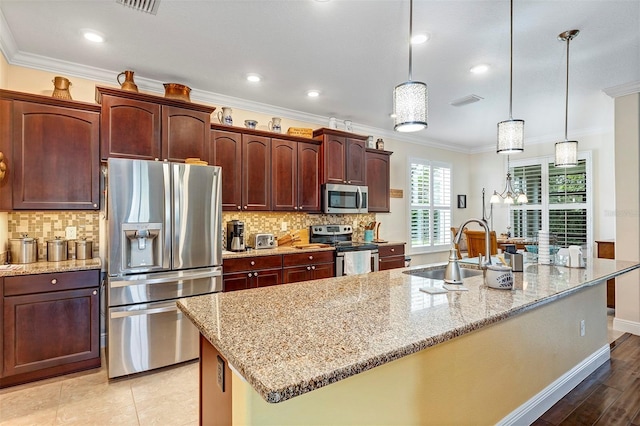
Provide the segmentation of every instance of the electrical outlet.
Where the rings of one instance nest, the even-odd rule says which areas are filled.
[[[288,223],[286,222],[281,222],[281,231],[287,231],[288,227]]]
[[[73,226],[68,226],[70,227],[66,227],[65,232],[65,238],[68,240],[73,240],[77,239],[77,228]]]
[[[581,320],[580,323],[580,336],[583,337],[585,336],[586,330],[585,324],[585,320]]]

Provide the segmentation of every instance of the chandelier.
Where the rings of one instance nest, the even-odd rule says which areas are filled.
[[[412,46],[411,42],[412,32],[413,0],[410,0],[409,46],[409,80],[394,87],[393,97],[394,130],[400,132],[413,132],[421,130],[427,127],[427,107],[428,93],[426,84],[418,81],[412,81]]]
[[[494,192],[490,199],[491,204],[499,203],[503,200],[505,204],[514,204],[514,202],[520,204],[524,204],[528,203],[528,199],[525,193],[513,189],[512,182],[512,177],[510,172],[509,161],[509,157],[507,157],[507,170],[506,181],[504,190],[500,193],[494,190]]]

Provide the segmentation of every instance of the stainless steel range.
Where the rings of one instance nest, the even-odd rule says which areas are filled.
[[[108,162],[108,225],[109,231],[107,348],[108,374],[111,378],[161,367],[197,358],[199,354],[198,331],[189,320],[183,317],[175,304],[178,298],[222,291],[221,205],[220,201],[221,169],[216,167],[154,161],[148,161],[110,158]]]
[[[353,228],[349,225],[312,225],[310,228],[309,239],[310,243],[320,243],[333,245],[335,248],[336,276],[343,276],[345,268],[345,253],[356,251],[371,251],[371,271],[379,271],[379,262],[378,247],[376,244],[365,242],[357,242],[353,241]]]

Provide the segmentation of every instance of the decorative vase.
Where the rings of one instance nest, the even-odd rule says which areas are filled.
[[[117,75],[117,80],[120,85],[121,83],[121,89],[128,91],[138,92],[138,88],[133,79],[134,71],[126,70]],[[121,76],[124,76],[124,82],[119,81]]]
[[[54,84],[54,91],[53,89],[52,97],[69,100],[72,100],[69,89],[72,84],[66,77],[56,76],[52,81]]]

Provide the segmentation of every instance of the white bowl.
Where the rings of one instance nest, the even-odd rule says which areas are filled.
[[[485,282],[488,287],[498,289],[503,289],[508,290],[513,288],[513,273],[511,267],[499,265],[487,265],[487,268],[485,272]]]

